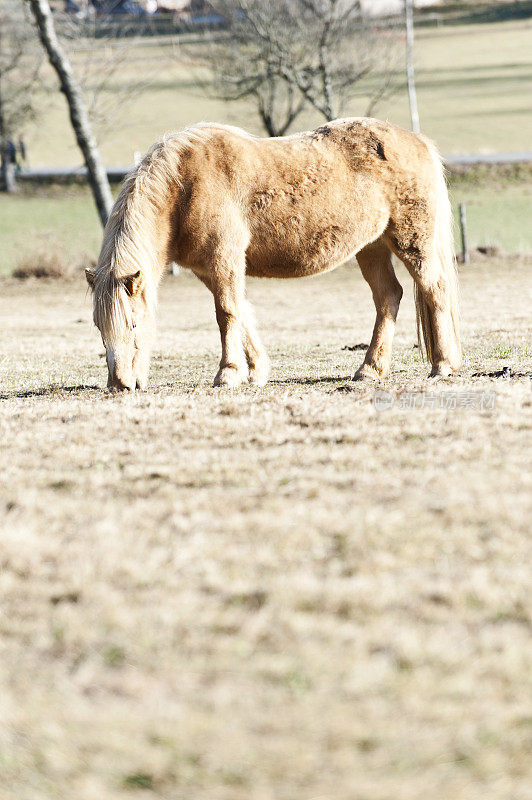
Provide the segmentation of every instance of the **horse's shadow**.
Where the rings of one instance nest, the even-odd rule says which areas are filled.
[[[55,384],[50,386],[11,392],[0,393],[0,400],[19,399],[19,398],[26,399],[34,397],[44,397],[62,394],[77,394],[88,391],[95,391],[102,392],[104,387],[97,385],[92,385],[84,384],[69,386],[63,386]]]
[[[55,384],[52,385],[24,390],[0,393],[0,400],[21,399],[26,399],[42,397],[48,397],[64,395],[74,395],[86,392],[103,394],[101,393],[109,394],[108,390],[103,386],[94,384],[84,384],[64,386]],[[300,378],[294,377],[282,379],[271,379],[267,383],[279,386],[311,386],[323,384],[341,385],[352,381],[352,375],[346,376],[326,376],[315,378]]]
[[[338,376],[328,376],[316,378],[297,378],[297,377],[282,379],[270,379],[267,383],[281,386],[298,385],[305,386],[309,386],[323,384],[338,384],[352,381],[352,375],[342,377]]]

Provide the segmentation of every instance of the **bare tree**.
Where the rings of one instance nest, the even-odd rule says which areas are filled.
[[[20,4],[13,2],[0,8],[0,143],[1,185],[8,192],[16,190],[16,179],[12,155],[13,144],[23,131],[25,125],[36,117],[35,92],[39,82],[40,55],[31,25]]]
[[[252,98],[263,125],[270,135],[283,135],[305,106],[315,108],[327,121],[340,116],[349,101],[358,96],[366,98],[365,113],[371,113],[379,101],[392,90],[392,78],[396,69],[399,38],[395,30],[374,27],[362,18],[359,0],[271,0],[267,3],[257,0],[214,0],[213,5],[227,22],[227,32],[206,37],[210,45],[206,50],[197,49],[196,56],[200,63],[210,68],[213,94],[225,100]]]
[[[294,28],[291,5],[284,0],[271,0],[265,3],[242,0],[214,0],[214,8],[225,19],[227,27],[223,33],[206,31],[201,42],[191,46],[181,45],[180,52],[184,51],[192,62],[202,68],[202,73],[196,73],[196,81],[207,93],[229,102],[247,98],[252,100],[263,126],[270,136],[282,136],[306,106],[306,100],[296,86],[286,80],[282,73],[279,52],[289,45],[289,31]]]
[[[74,74],[68,58],[58,40],[48,0],[26,0],[33,14],[41,42],[60,81],[61,90],[64,94],[68,104],[71,123],[80,149],[83,155],[90,184],[102,224],[105,225],[114,203],[106,172],[102,162],[92,128],[86,104],[79,83]]]

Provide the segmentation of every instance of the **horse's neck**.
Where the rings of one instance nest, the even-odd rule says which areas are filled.
[[[151,245],[155,251],[155,257],[153,261],[153,268],[154,272],[153,277],[156,284],[159,282],[170,260],[171,243],[173,236],[170,215],[169,211],[165,211],[159,215],[155,221],[155,238]]]
[[[158,170],[156,179],[152,176],[146,176],[142,172],[133,178],[133,183],[126,195],[123,211],[123,230],[127,240],[124,244],[145,274],[147,278],[157,285],[170,259],[171,244],[173,236],[172,215],[177,199],[178,187],[171,172]]]
[[[169,256],[171,236],[170,214],[165,211],[160,212],[152,207],[149,212],[141,215],[137,214],[134,223],[130,225],[128,236],[133,256],[137,261],[146,278],[157,285],[164,272]]]

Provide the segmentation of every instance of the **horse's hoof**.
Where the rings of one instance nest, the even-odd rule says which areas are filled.
[[[122,394],[126,394],[129,392],[133,392],[137,389],[135,385],[116,384],[111,385],[107,387],[110,393],[115,395]]]
[[[242,385],[247,379],[247,375],[240,371],[234,367],[225,367],[220,369],[214,380],[214,387],[220,387],[235,388]]]
[[[442,377],[448,377],[452,375],[453,371],[450,365],[446,363],[441,363],[433,366],[430,373],[428,377],[431,379],[436,379]]]
[[[249,384],[259,387],[263,387],[267,383],[269,375],[269,369],[267,368],[251,367],[249,371]]]
[[[267,384],[268,380],[268,375],[250,375],[249,380],[249,384],[258,387],[263,387]]]
[[[380,380],[382,376],[374,369],[368,365],[362,365],[356,372],[352,380],[357,381],[376,382]]]

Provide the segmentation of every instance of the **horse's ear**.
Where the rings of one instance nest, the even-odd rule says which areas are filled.
[[[94,289],[95,274],[94,270],[89,268],[85,268],[85,276],[88,284],[91,289]]]
[[[140,291],[142,284],[142,277],[140,269],[135,274],[128,276],[123,279],[123,284],[127,294],[130,296],[134,296]]]

